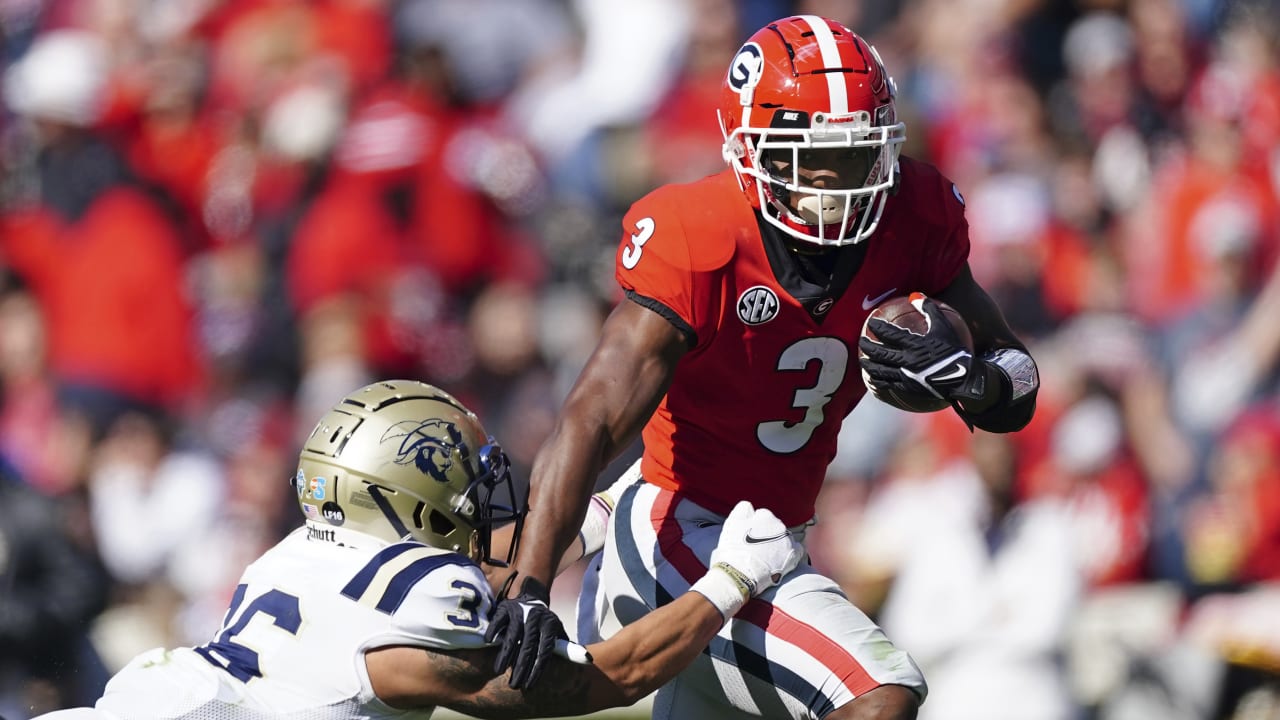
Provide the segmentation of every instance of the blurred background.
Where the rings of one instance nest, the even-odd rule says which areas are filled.
[[[623,211],[657,184],[694,179],[721,169],[716,93],[736,48],[757,26],[790,13],[817,13],[842,21],[875,43],[898,84],[910,155],[938,164],[967,197],[974,269],[1039,361],[1043,383],[1036,420],[1018,435],[970,434],[953,414],[906,415],[868,399],[848,420],[809,544],[814,561],[921,663],[932,688],[922,719],[1280,719],[1280,63],[1280,3],[1238,0],[0,0],[0,669],[0,714],[11,720],[94,700],[111,672],[144,648],[204,643],[218,625],[242,567],[301,521],[288,486],[300,440],[329,404],[373,378],[412,377],[444,386],[475,410],[508,451],[522,479],[617,295],[611,269]],[[573,575],[556,585],[556,606],[570,617],[577,587]]]

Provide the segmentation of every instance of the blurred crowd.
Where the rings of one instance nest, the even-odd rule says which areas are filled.
[[[300,442],[322,410],[357,386],[381,377],[423,378],[460,396],[504,445],[522,479],[617,294],[611,268],[625,208],[657,184],[697,178],[723,168],[715,106],[728,61],[750,31],[779,16],[811,12],[840,20],[874,42],[897,81],[909,155],[936,163],[966,196],[974,270],[1038,360],[1043,384],[1037,418],[1018,435],[970,434],[953,414],[907,415],[868,399],[847,422],[810,545],[813,558],[922,665],[932,689],[922,719],[1280,719],[1280,96],[1280,4],[1254,0],[0,0],[0,613],[0,714],[12,720],[93,699],[113,670],[147,647],[203,643],[217,626],[241,568],[300,521],[287,484]],[[572,581],[555,588],[571,613]]]

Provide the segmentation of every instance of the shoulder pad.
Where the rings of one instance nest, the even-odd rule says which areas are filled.
[[[756,232],[754,216],[737,186],[733,173],[722,173],[691,183],[666,185],[658,188],[636,202],[625,216],[621,253],[630,245],[642,244],[643,250],[659,256],[666,265],[693,272],[710,272],[722,267],[733,257],[739,232]]]
[[[913,214],[931,225],[952,226],[963,218],[965,210],[965,199],[959,188],[934,165],[903,156],[899,162],[900,177],[897,201],[909,203]]]

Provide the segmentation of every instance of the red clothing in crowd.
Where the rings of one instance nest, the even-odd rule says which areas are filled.
[[[0,217],[0,244],[6,263],[29,283],[46,316],[51,369],[59,380],[111,389],[144,402],[170,404],[187,396],[195,387],[198,376],[189,305],[184,290],[184,273],[177,234],[150,200],[133,189],[117,187],[104,192],[79,220],[68,224],[47,209],[33,208]]]

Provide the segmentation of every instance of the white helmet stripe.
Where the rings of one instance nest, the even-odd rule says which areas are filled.
[[[835,37],[826,21],[818,16],[806,15],[800,17],[811,27],[818,45],[824,68],[839,68],[845,66],[840,56]],[[830,99],[830,113],[834,115],[842,115],[849,112],[847,90],[844,73],[826,73]]]

